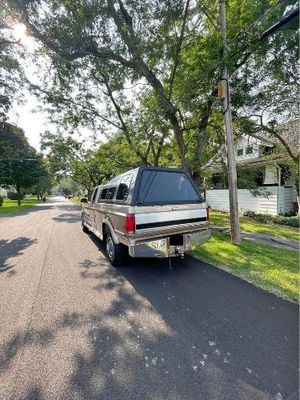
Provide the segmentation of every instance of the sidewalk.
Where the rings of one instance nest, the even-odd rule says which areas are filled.
[[[270,245],[278,248],[282,248],[290,250],[299,251],[299,243],[297,240],[291,239],[259,233],[252,233],[244,231],[241,231],[242,238],[249,240],[256,241],[261,243]],[[230,234],[230,228],[215,225],[211,225],[210,228],[213,230],[221,232]]]

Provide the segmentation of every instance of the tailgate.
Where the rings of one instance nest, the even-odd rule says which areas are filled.
[[[188,232],[207,228],[208,222],[207,207],[205,203],[189,205],[158,206],[148,207],[135,207],[136,235],[152,234],[156,236],[159,234],[163,235],[166,234],[172,234]]]

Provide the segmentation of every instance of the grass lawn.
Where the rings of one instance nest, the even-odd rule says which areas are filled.
[[[196,256],[218,267],[229,271],[236,275],[241,277],[257,286],[265,289],[284,298],[297,302],[299,299],[299,262],[298,253],[294,251],[279,249],[271,246],[253,242],[248,240],[242,240],[242,244],[238,246],[231,244],[229,236],[225,234],[217,233],[213,233],[211,240],[200,246],[193,252]]]
[[[5,199],[3,204],[0,208],[0,215],[2,215],[14,213],[24,209],[32,207],[40,202],[40,201],[34,198],[35,199],[26,199],[22,200],[21,205],[22,206],[18,206],[17,201],[18,200],[13,200]]]
[[[72,203],[74,203],[78,205],[81,205],[80,199],[85,196],[73,196],[73,197],[69,199]]]
[[[289,239],[291,239],[300,240],[299,229],[287,226],[274,224],[263,224],[248,217],[240,216],[240,223],[241,229],[248,232],[268,234],[274,236],[280,236]],[[229,213],[223,212],[214,211],[210,210],[210,223],[213,225],[228,227],[230,226],[229,217]]]

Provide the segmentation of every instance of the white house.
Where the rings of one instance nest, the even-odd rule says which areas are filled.
[[[0,196],[2,196],[6,198],[7,198],[8,192],[15,192],[16,194],[16,189],[12,186],[8,187],[8,189],[6,189],[0,186]]]
[[[238,171],[243,174],[255,174],[254,178],[259,188],[259,196],[256,191],[250,190],[246,188],[238,188],[238,204],[240,212],[248,210],[254,211],[259,213],[280,214],[296,213],[297,207],[297,194],[293,177],[290,169],[287,163],[287,155],[282,151],[278,151],[278,143],[259,138],[249,137],[244,138],[237,142],[235,152],[237,167]],[[216,159],[211,163],[209,167],[212,173],[210,189],[206,191],[206,199],[209,206],[214,209],[224,211],[229,211],[229,194],[226,176],[226,166],[225,147],[224,151],[220,153]]]
[[[2,196],[6,198],[7,196],[7,192],[9,192],[5,189],[1,187],[0,188],[0,196]]]

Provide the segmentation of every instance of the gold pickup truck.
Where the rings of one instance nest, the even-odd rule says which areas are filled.
[[[121,265],[128,254],[132,257],[154,257],[159,258],[179,256],[183,257],[185,252],[191,251],[195,247],[208,240],[210,236],[209,221],[209,210],[197,188],[187,174],[180,169],[153,167],[139,167],[116,177],[106,184],[95,188],[89,200],[82,199],[82,211],[81,216],[82,228],[85,232],[90,231],[105,242],[107,256],[112,265]]]

